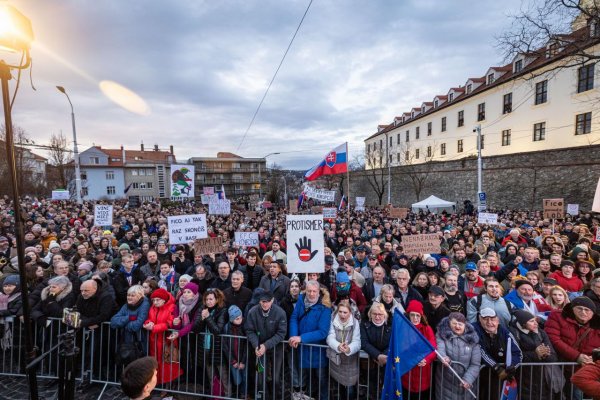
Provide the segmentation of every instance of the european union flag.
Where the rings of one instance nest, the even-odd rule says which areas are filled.
[[[400,311],[395,310],[392,325],[392,331],[384,378],[381,400],[395,400],[402,399],[402,386],[401,377],[413,368],[428,355],[435,350],[431,344]]]

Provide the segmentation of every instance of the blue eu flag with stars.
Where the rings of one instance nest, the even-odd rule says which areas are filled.
[[[401,377],[413,368],[428,355],[435,350],[432,345],[400,311],[395,310],[392,325],[392,331],[384,378],[381,400],[395,400],[402,399],[402,386]]]

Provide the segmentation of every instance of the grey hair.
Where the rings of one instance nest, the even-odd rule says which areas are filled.
[[[314,280],[310,280],[305,283],[307,289],[310,286],[314,286],[318,288],[316,289],[320,289],[320,283]]]
[[[410,278],[410,272],[405,268],[401,268],[397,270],[396,275],[397,276],[401,274],[405,274],[409,276]]]
[[[143,297],[145,294],[143,287],[140,285],[133,285],[127,290],[127,294],[135,294],[139,296],[139,297]]]
[[[48,282],[49,285],[55,285],[63,288],[67,287],[70,282],[70,280],[65,276],[57,276],[55,277],[50,279]]]
[[[234,271],[233,271],[231,275],[232,275],[233,278],[234,275],[238,276],[238,275],[242,277],[242,279],[244,278],[244,274],[240,270],[236,270]]]

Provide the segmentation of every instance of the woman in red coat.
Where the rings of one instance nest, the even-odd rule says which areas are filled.
[[[568,292],[579,292],[583,290],[583,282],[574,272],[574,265],[572,261],[566,260],[561,263],[561,270],[548,275],[548,277],[556,280],[559,286],[560,286]]]
[[[418,363],[411,371],[402,376],[403,394],[403,399],[428,399],[430,390],[432,369],[431,365],[436,358],[435,352],[433,352]],[[428,324],[423,309],[422,303],[416,300],[411,300],[406,310],[406,315],[421,334],[437,349],[437,345],[435,335],[432,329]]]
[[[155,357],[159,366],[157,377],[157,384],[167,383],[177,379],[182,373],[178,362],[168,363],[164,362],[163,354],[165,344],[170,349],[177,346],[176,340],[172,341],[165,341],[166,332],[172,325],[174,317],[175,304],[173,296],[164,289],[160,288],[154,291],[151,296],[152,305],[148,314],[148,318],[142,327],[150,332],[149,345],[149,355]]]

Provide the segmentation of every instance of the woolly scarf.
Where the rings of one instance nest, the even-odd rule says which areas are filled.
[[[199,300],[200,297],[197,293],[192,299],[186,300],[183,295],[179,299],[178,307],[179,309],[179,315],[182,321],[182,326],[187,326],[191,322],[190,318],[190,314],[191,310],[195,307]]]

